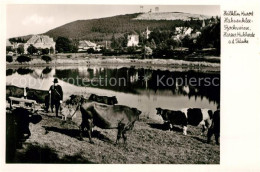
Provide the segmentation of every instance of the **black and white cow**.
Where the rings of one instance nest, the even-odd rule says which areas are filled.
[[[208,137],[207,142],[210,143],[212,135],[214,134],[215,138],[215,141],[217,145],[219,145],[220,129],[220,109],[219,109],[215,111],[213,115],[213,118],[211,126],[209,127],[207,137]]]
[[[173,124],[174,125],[179,125],[183,126],[183,134],[186,135],[187,135],[187,125],[197,126],[200,125],[202,126],[202,133],[200,134],[204,134],[205,130],[211,125],[212,119],[212,114],[213,114],[212,110],[207,109],[193,108],[188,108],[177,110],[170,110],[158,108],[156,108],[157,112],[158,115],[162,116],[162,117],[164,121],[169,123],[171,128]]]

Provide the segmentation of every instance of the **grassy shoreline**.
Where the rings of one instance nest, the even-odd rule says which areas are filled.
[[[77,65],[84,66],[95,65],[102,66],[106,66],[113,65],[111,66],[132,67],[138,67],[162,69],[169,68],[167,69],[180,68],[191,70],[220,71],[220,63],[215,63],[204,61],[188,61],[184,60],[166,59],[132,59],[126,56],[121,56],[117,57],[117,56],[106,57],[98,55],[84,56],[85,55],[74,54],[74,57],[69,58],[65,57],[72,54],[65,54],[59,55],[59,54],[54,58],[53,56],[51,62],[47,63],[39,57],[37,58],[33,57],[33,60],[29,62],[19,63],[14,59],[14,61],[10,63],[6,63],[6,68],[21,67],[30,67],[34,66],[35,67],[44,66],[48,67],[49,66],[73,66]],[[203,57],[206,59],[215,59],[220,57]]]

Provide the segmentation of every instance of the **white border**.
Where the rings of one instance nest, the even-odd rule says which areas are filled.
[[[37,3],[48,4],[81,4],[85,3],[92,4],[112,4],[104,0],[88,1],[74,0],[67,1],[57,0],[41,0],[37,1],[27,0],[11,0],[9,1],[2,1],[0,6],[1,22],[0,34],[1,40],[1,59],[2,61],[0,69],[1,79],[1,88],[0,95],[3,99],[1,108],[1,137],[0,141],[1,145],[0,151],[1,171],[10,171],[14,170],[25,171],[74,171],[84,171],[88,170],[99,171],[137,171],[141,170],[154,171],[174,170],[197,171],[260,171],[260,110],[259,106],[260,100],[260,48],[259,40],[260,20],[259,9],[260,5],[258,0],[242,0],[238,1],[234,0],[224,1],[225,0],[217,1],[200,0],[194,1],[190,0],[182,1],[168,1],[164,0],[158,1],[145,0],[141,2],[137,0],[129,1],[113,1],[113,4],[131,4],[168,5],[220,5],[222,9],[234,9],[243,8],[248,9],[253,8],[256,16],[255,27],[257,28],[256,33],[257,39],[252,43],[246,46],[229,47],[222,39],[221,68],[221,145],[221,165],[42,165],[38,164],[8,165],[5,164],[5,155],[4,151],[5,139],[5,91],[5,29],[5,4],[33,4]]]

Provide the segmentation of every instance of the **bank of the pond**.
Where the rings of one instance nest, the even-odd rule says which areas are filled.
[[[211,70],[218,71],[220,70],[220,63],[214,63],[203,61],[187,61],[183,60],[167,59],[133,59],[120,57],[100,58],[91,58],[87,57],[85,58],[54,58],[51,62],[47,63],[39,58],[33,58],[32,61],[28,62],[20,63],[14,60],[13,62],[9,63],[7,63],[7,67],[13,67],[20,66],[18,67],[35,66],[58,66],[79,65],[100,65],[98,66],[107,65],[119,65],[123,67],[129,67],[133,66],[142,67],[159,67],[166,68],[164,67],[171,68],[186,68],[195,69],[202,68],[200,69],[206,68],[210,68]],[[215,57],[208,57],[209,59],[212,58],[217,58]]]

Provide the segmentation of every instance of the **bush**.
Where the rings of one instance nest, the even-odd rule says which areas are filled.
[[[11,56],[6,56],[6,61],[10,63],[13,62],[13,57]]]
[[[42,54],[49,54],[50,50],[47,48],[43,49],[42,50]]]
[[[28,62],[32,60],[30,57],[25,56],[21,55],[23,56],[19,56],[16,61],[18,61],[20,63],[24,62]]]
[[[73,56],[71,55],[67,55],[67,58],[71,58]]]
[[[95,52],[96,51],[92,48],[88,48],[90,49],[87,49],[87,53],[91,54]]]
[[[43,59],[46,63],[50,63],[48,62],[52,61],[51,57],[47,56],[42,56],[42,61]]]

